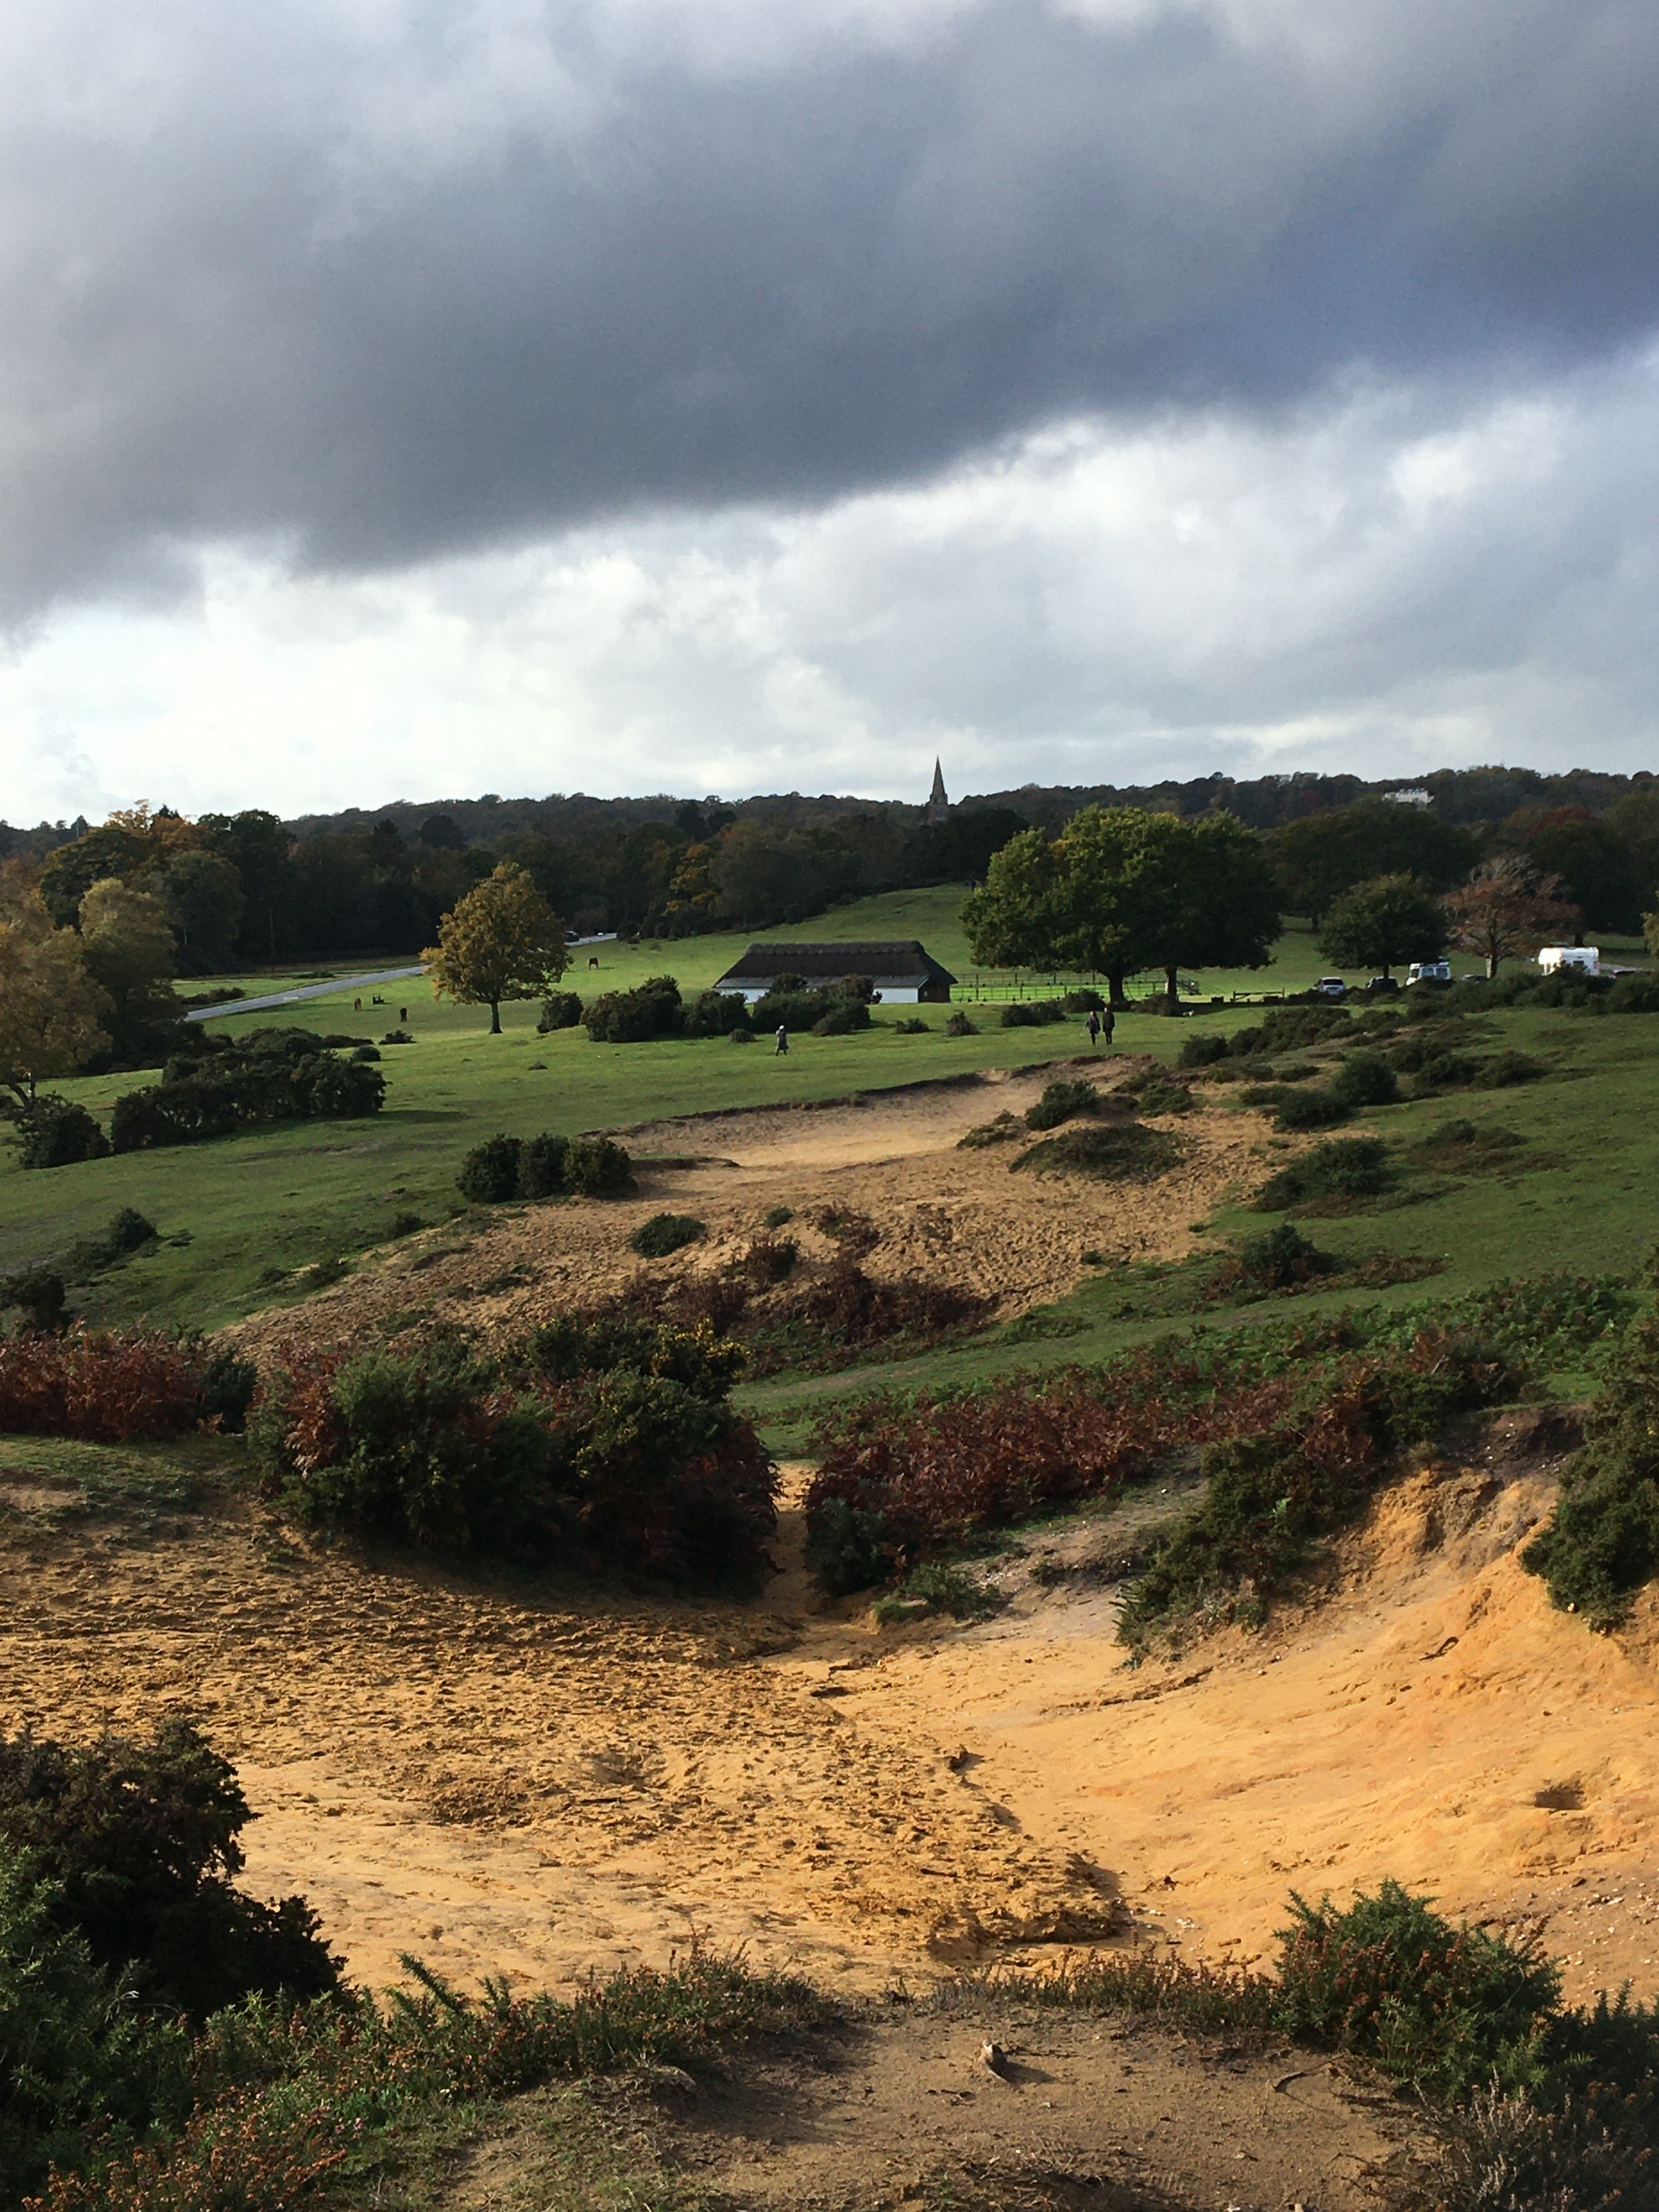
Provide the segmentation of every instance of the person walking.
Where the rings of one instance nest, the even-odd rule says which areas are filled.
[[[1112,1009],[1109,1004],[1103,1013],[1101,1024],[1102,1033],[1106,1048],[1112,1048],[1115,1028],[1115,1016]]]
[[[1091,1049],[1097,1046],[1101,1031],[1101,1024],[1097,1010],[1091,1009],[1085,1026],[1090,1038]]]
[[[775,1055],[787,1055],[789,1048],[787,1025],[781,1023],[775,1033]]]

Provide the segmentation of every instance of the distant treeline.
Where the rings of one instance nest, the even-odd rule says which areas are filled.
[[[495,797],[283,820],[261,809],[186,821],[167,809],[20,830],[0,822],[0,860],[44,865],[41,893],[59,926],[73,925],[86,890],[112,877],[161,901],[186,976],[309,957],[408,951],[433,942],[441,916],[502,858],[517,861],[571,928],[667,938],[799,921],[872,892],[981,879],[994,851],[1028,824],[1054,833],[1084,805],[1128,806],[1193,817],[1224,811],[1265,835],[1287,911],[1315,916],[1359,875],[1401,868],[1443,890],[1493,849],[1523,849],[1546,872],[1559,875],[1592,929],[1637,929],[1659,885],[1659,784],[1653,776],[1491,768],[1430,772],[1416,781],[1428,804],[1394,799],[1403,785],[1305,774],[1239,781],[1218,775],[1137,787],[1026,787],[964,799],[945,823],[929,824],[921,806],[794,793],[744,800]]]

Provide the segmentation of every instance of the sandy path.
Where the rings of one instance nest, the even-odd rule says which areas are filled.
[[[1089,1269],[1085,1251],[1120,1260],[1179,1259],[1222,1197],[1261,1179],[1261,1116],[1215,1107],[1154,1122],[1179,1134],[1184,1157],[1153,1182],[1122,1185],[1009,1171],[1018,1144],[963,1152],[957,1141],[970,1127],[1028,1107],[1056,1074],[1093,1069],[1106,1086],[1146,1060],[1102,1057],[872,1097],[868,1103],[732,1111],[651,1125],[625,1133],[631,1152],[703,1160],[687,1168],[641,1163],[638,1194],[628,1200],[525,1207],[495,1212],[483,1229],[459,1223],[367,1255],[347,1283],[293,1307],[256,1316],[228,1333],[257,1357],[270,1357],[291,1340],[339,1340],[418,1310],[514,1334],[545,1316],[621,1292],[641,1267],[626,1242],[642,1220],[664,1209],[694,1214],[708,1224],[705,1240],[652,1269],[667,1278],[723,1268],[743,1254],[771,1206],[789,1206],[803,1264],[799,1282],[838,1249],[808,1218],[823,1206],[852,1207],[876,1223],[880,1242],[862,1263],[878,1277],[917,1274],[997,1297],[1002,1319],[1069,1292]]]

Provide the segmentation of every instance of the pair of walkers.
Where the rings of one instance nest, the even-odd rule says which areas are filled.
[[[1115,1027],[1115,1018],[1109,1005],[1103,1012],[1091,1010],[1085,1026],[1090,1038],[1091,1048],[1095,1047],[1103,1036],[1109,1049],[1112,1046]]]

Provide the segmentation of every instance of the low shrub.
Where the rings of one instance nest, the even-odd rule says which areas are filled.
[[[752,1239],[746,1249],[742,1262],[744,1275],[753,1288],[762,1291],[787,1279],[797,1263],[799,1254],[794,1240],[766,1236]]]
[[[785,1205],[775,1205],[765,1210],[762,1217],[763,1224],[769,1231],[784,1226],[795,1218],[793,1209]]]
[[[237,1838],[252,1815],[232,1767],[187,1722],[163,1722],[149,1744],[108,1735],[82,1749],[25,1734],[0,1742],[0,1842],[27,1854],[33,1873],[53,1885],[47,1910],[60,1932],[79,1932],[98,1966],[128,1977],[139,2005],[168,2015],[182,2011],[197,2021],[251,1995],[314,1996],[337,1986],[339,1966],[317,1933],[317,1917],[301,1896],[265,1905],[233,1887],[245,1861]]]
[[[976,1149],[992,1146],[1016,1139],[1023,1142],[1030,1132],[1026,1119],[1005,1109],[989,1123],[971,1127],[957,1141],[957,1149]]]
[[[386,1032],[380,1040],[381,1045],[401,1046],[412,1044],[415,1040],[411,1034],[400,1027]]]
[[[1036,1173],[1081,1175],[1106,1181],[1149,1181],[1164,1173],[1184,1156],[1182,1142],[1170,1133],[1132,1122],[1109,1127],[1088,1126],[1044,1139],[1010,1163],[1012,1171],[1030,1169]]]
[[[880,1231],[871,1217],[855,1208],[833,1204],[819,1207],[811,1217],[813,1225],[837,1243],[845,1255],[860,1255],[872,1250],[880,1240]]]
[[[811,1023],[811,1033],[818,1036],[841,1036],[867,1030],[872,1025],[868,1004],[860,1000],[847,999],[841,1000],[819,1015]]]
[[[1048,1131],[1077,1116],[1092,1114],[1100,1103],[1100,1095],[1094,1084],[1085,1080],[1058,1080],[1047,1085],[1039,1100],[1025,1110],[1024,1120],[1028,1128],[1036,1131]]]
[[[1194,1103],[1188,1089],[1158,1067],[1143,1071],[1124,1087],[1137,1101],[1140,1112],[1151,1115],[1165,1115],[1191,1112]]]
[[[1001,1008],[999,1018],[1000,1025],[1005,1028],[1033,1027],[1062,1022],[1067,1018],[1063,1001],[1056,999],[1043,1001],[1026,1000],[1011,1002]]]
[[[1091,1011],[1098,1013],[1106,1011],[1107,1001],[1098,992],[1090,988],[1085,987],[1065,993],[1060,1002],[1065,1012],[1087,1015]]]
[[[355,1047],[351,1054],[353,1062],[365,1064],[379,1062],[382,1056],[380,1049],[371,1042]]]
[[[25,1328],[34,1332],[52,1333],[64,1326],[66,1285],[62,1273],[40,1263],[0,1273],[0,1308],[17,1311]]]
[[[1390,1188],[1395,1177],[1385,1141],[1379,1138],[1337,1139],[1317,1145],[1275,1174],[1263,1187],[1255,1201],[1257,1211],[1279,1212],[1293,1206],[1322,1200],[1353,1201],[1379,1194]]]
[[[462,1195],[471,1202],[483,1204],[506,1203],[517,1196],[520,1140],[503,1133],[485,1140],[465,1155],[456,1183]]]
[[[750,1586],[769,1564],[765,1546],[775,1521],[775,1469],[748,1421],[735,1414],[726,1397],[743,1355],[715,1340],[623,1315],[549,1325],[500,1369],[453,1339],[440,1338],[417,1353],[375,1350],[347,1360],[326,1355],[280,1371],[249,1426],[263,1482],[304,1520],[424,1545],[562,1559],[592,1572],[618,1570],[715,1585]]]
[[[1584,1419],[1584,1446],[1568,1466],[1550,1522],[1521,1553],[1522,1565],[1544,1579],[1557,1607],[1580,1613],[1592,1628],[1608,1630],[1625,1620],[1639,1589],[1659,1575],[1659,1316],[1648,1315],[1630,1328]]]
[[[389,1225],[388,1233],[392,1239],[399,1239],[421,1231],[426,1225],[422,1215],[411,1210],[403,1209],[394,1213]]]
[[[1610,1014],[1659,1013],[1659,975],[1649,972],[1632,974],[1617,979],[1601,1004]]]
[[[1229,1041],[1224,1035],[1194,1035],[1182,1041],[1177,1063],[1183,1068],[1194,1069],[1212,1066],[1228,1057],[1230,1051]]]
[[[1481,1061],[1474,1078],[1475,1088],[1495,1089],[1511,1087],[1539,1079],[1547,1073],[1544,1064],[1534,1056],[1515,1050],[1504,1050]]]
[[[888,1626],[910,1619],[941,1613],[960,1621],[987,1620],[1002,1609],[1004,1600],[984,1579],[958,1564],[927,1560],[915,1569],[890,1592],[878,1599],[872,1609],[878,1620]]]
[[[902,1018],[894,1024],[895,1033],[898,1035],[913,1036],[930,1033],[930,1026],[926,1021],[920,1018]]]
[[[891,1573],[899,1553],[885,1515],[858,1506],[849,1498],[830,1494],[809,1515],[804,1556],[807,1570],[829,1596],[845,1596],[885,1581]]]
[[[1361,1108],[1394,1103],[1401,1096],[1397,1075],[1389,1062],[1376,1054],[1358,1053],[1347,1055],[1329,1084],[1333,1096],[1347,1108]]]
[[[728,1042],[739,1044],[751,1044],[756,1041],[754,1032],[750,1030],[743,1028],[733,1028],[728,1033]]]
[[[579,1017],[592,1042],[613,1043],[641,1042],[679,1033],[683,1004],[677,980],[670,975],[649,978],[632,990],[606,993],[587,1004]],[[726,1009],[726,1027],[731,1026],[731,1008]]]
[[[583,1000],[575,991],[556,991],[550,994],[544,1002],[537,1024],[538,1034],[544,1035],[579,1026],[583,1020]]]
[[[1553,1961],[1467,1924],[1457,1927],[1430,1910],[1430,1898],[1413,1895],[1391,1879],[1340,1911],[1327,1897],[1316,1907],[1292,1894],[1293,1924],[1281,1932],[1276,2023],[1300,2041],[1360,2053],[1379,2065],[1395,2081],[1436,2104],[1460,2104],[1479,2088],[1522,2089],[1533,2086],[1540,2072],[1547,2023],[1558,2008],[1561,1974]]]
[[[1244,1277],[1253,1284],[1270,1291],[1296,1288],[1334,1272],[1340,1264],[1333,1255],[1320,1249],[1287,1222],[1244,1243],[1238,1253],[1238,1262]]]
[[[245,1128],[293,1120],[356,1118],[379,1112],[384,1102],[385,1079],[375,1068],[334,1058],[314,1031],[269,1029],[230,1044],[219,1044],[201,1061],[169,1061],[160,1084],[117,1098],[112,1116],[111,1148],[117,1153],[208,1140]]]
[[[1296,1133],[1340,1125],[1350,1118],[1350,1106],[1333,1091],[1311,1086],[1273,1091],[1272,1103],[1275,1127],[1280,1131]],[[1247,1103],[1252,1094],[1245,1093]]]
[[[632,1162],[625,1149],[609,1137],[586,1136],[571,1139],[565,1158],[565,1179],[568,1188],[577,1194],[587,1196],[608,1196],[623,1194],[633,1188]]]
[[[58,1094],[40,1093],[15,1117],[21,1166],[26,1170],[51,1169],[107,1157],[112,1148],[101,1127],[86,1108]]]
[[[515,1200],[539,1201],[567,1194],[604,1196],[618,1194],[633,1188],[632,1162],[625,1149],[606,1137],[567,1137],[545,1132],[526,1140],[499,1133],[465,1155],[457,1182],[461,1194],[475,1204],[501,1204]]]
[[[954,1039],[975,1036],[980,1033],[976,1025],[965,1012],[957,1010],[948,1017],[945,1025],[945,1034]]]
[[[644,1258],[664,1258],[704,1237],[707,1226],[697,1218],[662,1212],[651,1217],[636,1228],[628,1240],[629,1249]]]

